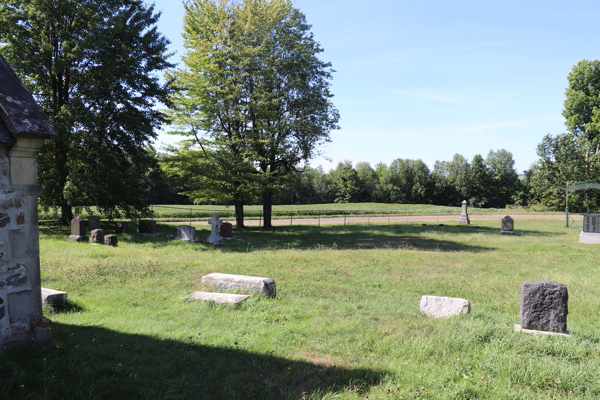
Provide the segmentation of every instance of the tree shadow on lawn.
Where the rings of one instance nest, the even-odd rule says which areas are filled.
[[[54,343],[45,347],[7,353],[0,357],[0,391],[2,398],[37,399],[81,399],[85,398],[108,399],[274,399],[300,399],[315,394],[353,390],[364,395],[371,386],[378,385],[388,372],[369,369],[350,369],[282,358],[273,355],[253,353],[240,348],[234,341],[227,347],[216,347],[199,344],[203,331],[190,331],[188,340],[180,341],[154,338],[149,336],[123,333],[99,327],[53,323]]]

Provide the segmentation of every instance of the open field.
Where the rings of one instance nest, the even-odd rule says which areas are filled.
[[[579,229],[564,229],[561,220],[516,220],[516,236],[499,235],[498,220],[474,220],[472,226],[459,226],[450,221],[443,226],[414,223],[279,227],[269,230],[254,228],[233,231],[238,239],[219,249],[164,239],[176,228],[159,224],[160,239],[133,234],[121,235],[119,248],[66,243],[67,229],[47,223],[42,226],[41,243],[42,286],[68,291],[71,304],[61,309],[45,311],[54,324],[54,345],[0,356],[0,399],[525,399],[596,399],[600,397],[600,326],[597,321],[600,304],[600,253],[597,246],[579,244]],[[532,336],[511,331],[519,320],[519,286],[524,280],[553,279],[569,286],[569,338]],[[186,302],[181,297],[201,288],[200,277],[213,271],[272,277],[277,281],[277,299],[254,296],[236,308]],[[425,294],[461,297],[472,300],[472,314],[448,319],[430,319],[419,314],[419,298]],[[199,226],[199,238],[208,237],[208,226]]]

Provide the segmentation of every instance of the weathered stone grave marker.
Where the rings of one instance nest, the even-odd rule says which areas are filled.
[[[508,215],[501,219],[501,228],[500,233],[503,234],[513,234],[515,233],[514,228],[514,222],[512,218]]]
[[[204,243],[204,244],[208,245],[217,246],[222,246],[223,242],[219,235],[218,227],[223,224],[223,220],[219,219],[219,214],[212,214],[212,218],[208,220],[208,224],[212,225],[210,235]]]
[[[461,204],[461,212],[459,222],[459,224],[470,224],[470,220],[468,214],[467,200],[463,200],[463,202]]]
[[[160,236],[160,234],[156,232],[156,221],[154,220],[140,220],[139,223],[139,233],[141,234],[153,236]]]
[[[84,218],[77,216],[71,220],[71,235],[69,235],[68,240],[70,242],[84,242],[88,243],[89,239],[86,235],[86,229],[87,223]]]
[[[448,317],[460,314],[469,313],[471,309],[470,303],[467,299],[449,297],[429,296],[422,296],[420,303],[420,312],[425,315],[438,318],[441,317]]]
[[[213,302],[217,304],[228,304],[235,305],[253,296],[250,295],[232,294],[220,293],[208,292],[196,291],[187,296],[184,297],[185,300],[191,300],[208,301]]]
[[[101,229],[95,229],[91,231],[91,243],[94,244],[104,244],[104,231]]]
[[[177,228],[177,239],[192,242],[197,242],[196,237],[196,229],[194,226],[188,225],[179,225]]]
[[[556,281],[544,280],[537,281],[526,281],[521,285],[520,298],[520,325],[515,325],[515,330],[522,331],[529,333],[548,334],[557,334],[568,335],[567,326],[568,302],[568,293],[567,286]]]
[[[52,323],[42,316],[42,306],[40,278],[39,238],[39,229],[37,211],[37,198],[42,191],[37,184],[37,158],[45,140],[54,138],[56,133],[46,117],[4,58],[0,56],[0,251],[2,262],[0,269],[0,353],[11,349],[50,343],[52,339]]]
[[[115,230],[116,234],[121,234],[128,233],[128,222],[116,222],[115,226]]]
[[[67,292],[50,289],[44,288],[42,286],[41,291],[42,302],[49,304],[55,304],[66,303],[68,300],[68,294]]]
[[[118,245],[118,236],[115,234],[104,235],[104,243],[105,245],[109,245],[115,247],[119,246]]]
[[[90,232],[97,229],[101,229],[100,222],[100,217],[96,216],[89,216],[88,219],[88,229]]]
[[[212,273],[202,277],[202,284],[213,286],[217,290],[242,289],[250,289],[255,290],[268,296],[274,298],[276,295],[276,283],[273,279],[269,278],[251,276],[219,273]]]

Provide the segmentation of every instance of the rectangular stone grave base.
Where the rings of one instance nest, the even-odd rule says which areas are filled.
[[[467,220],[460,219],[459,222],[459,224],[470,224],[470,220],[467,219]]]
[[[89,242],[89,238],[87,236],[69,235],[68,238],[68,242],[76,242],[85,243]]]
[[[191,300],[208,301],[213,302],[217,304],[229,304],[233,305],[238,304],[247,299],[253,296],[250,295],[230,294],[208,292],[204,292],[198,291],[184,297],[185,300]]]
[[[203,244],[210,247],[221,247],[225,245],[225,244],[221,242],[217,243],[205,241],[204,240]]]
[[[45,345],[52,343],[52,322],[48,319],[42,316],[36,316],[30,318],[28,322],[14,323],[11,327],[9,331],[5,331],[5,335],[0,338],[0,354],[7,351]]]
[[[501,230],[500,233],[503,234],[515,234],[515,231],[505,231]]]
[[[586,232],[581,231],[580,234],[580,243],[596,244],[600,244],[600,233]]]
[[[276,283],[273,279],[261,277],[218,273],[212,273],[202,277],[202,284],[214,286],[216,290],[243,289],[252,289],[274,298],[276,295]]]
[[[43,303],[51,304],[55,304],[64,303],[68,301],[68,294],[67,292],[50,289],[44,288],[42,286],[41,291],[42,299]]]
[[[538,335],[562,336],[567,337],[571,337],[571,333],[570,331],[566,331],[563,333],[559,332],[543,331],[538,330],[524,329],[519,324],[515,324],[517,325],[514,325],[514,331],[519,332]]]

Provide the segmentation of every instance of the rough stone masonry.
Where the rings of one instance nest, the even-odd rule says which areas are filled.
[[[40,276],[39,241],[39,229],[37,213],[37,198],[42,189],[37,185],[37,158],[45,139],[51,139],[56,136],[56,132],[31,95],[5,60],[0,55],[0,354],[10,349],[52,342],[51,322],[42,316],[42,306]]]

